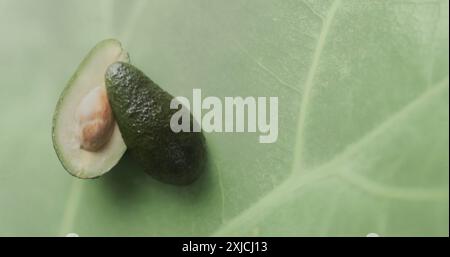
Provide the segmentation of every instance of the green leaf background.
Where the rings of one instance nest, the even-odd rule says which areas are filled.
[[[13,0],[0,0],[0,236],[59,236],[72,232],[82,236],[101,235],[155,235],[358,236],[376,233],[382,236],[449,236],[449,163],[448,34],[449,30],[448,1],[426,0],[312,0],[173,1]],[[132,62],[173,95],[191,96],[193,88],[201,88],[204,96],[279,96],[279,138],[275,144],[260,144],[256,133],[212,133],[206,135],[210,154],[209,170],[194,184],[185,188],[163,184],[144,174],[128,155],[108,174],[96,180],[77,180],[65,172],[54,153],[51,140],[51,119],[59,94],[83,57],[99,40],[113,37],[119,39],[130,53]]]

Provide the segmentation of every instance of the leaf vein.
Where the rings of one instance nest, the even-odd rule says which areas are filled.
[[[448,189],[444,188],[438,189],[416,188],[409,188],[390,186],[384,185],[374,181],[369,180],[369,179],[354,172],[348,171],[339,173],[339,177],[345,181],[358,188],[373,195],[375,195],[387,198],[394,199],[406,200],[415,201],[421,200],[422,201],[436,201],[446,199],[448,199]]]
[[[303,149],[302,139],[304,131],[306,116],[311,96],[311,92],[314,82],[314,78],[319,65],[320,58],[325,44],[326,39],[330,29],[332,20],[334,19],[336,12],[339,7],[341,3],[341,0],[335,0],[330,8],[322,26],[316,49],[315,50],[313,56],[312,63],[308,72],[306,81],[301,99],[300,108],[298,115],[297,122],[298,120],[297,126],[298,130],[297,135],[295,142],[294,155],[294,159],[292,167],[292,172],[299,170],[301,163],[301,158]]]
[[[300,93],[300,90],[296,87],[286,82],[279,76],[273,71],[266,66],[261,62],[259,61],[248,52],[237,40],[233,40],[237,46],[239,50],[243,53],[261,69],[278,81],[281,85],[293,90],[298,93]]]
[[[257,218],[261,218],[265,209],[274,207],[272,205],[279,205],[287,199],[286,195],[307,185],[332,176],[339,175],[339,171],[329,167],[334,167],[336,163],[344,160],[360,149],[360,148],[376,139],[376,136],[387,131],[397,121],[415,110],[422,103],[438,93],[442,90],[448,87],[448,76],[447,76],[430,89],[426,89],[422,94],[393,114],[377,127],[373,129],[355,143],[350,145],[334,158],[318,167],[312,168],[309,172],[292,174],[286,180],[239,214],[232,219],[224,226],[220,226],[213,235],[219,235],[228,233],[235,228],[238,228],[247,223],[256,222]],[[437,192],[426,192],[424,195],[429,198],[427,195],[433,195],[432,199]],[[405,191],[401,191],[402,197]]]

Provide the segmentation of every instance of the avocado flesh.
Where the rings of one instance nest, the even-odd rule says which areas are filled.
[[[126,150],[126,146],[122,138],[116,122],[114,122],[112,133],[107,143],[99,149],[95,151],[88,151],[81,148],[76,129],[78,125],[75,112],[85,96],[93,89],[97,87],[105,87],[104,75],[106,70],[109,65],[117,61],[128,62],[129,58],[127,53],[118,41],[113,39],[109,39],[100,42],[90,51],[79,66],[62,93],[57,104],[53,118],[52,136],[54,149],[63,166],[70,174],[79,178],[94,178],[102,175],[116,165]]]
[[[173,98],[170,94],[163,90],[142,72],[130,64],[122,62],[118,62],[109,66],[105,75],[107,92],[113,112],[122,134],[124,140],[130,152],[141,164],[148,174],[165,183],[183,185],[192,183],[203,171],[206,159],[206,151],[205,138],[201,132],[184,132],[174,133],[170,127],[170,119],[177,110],[170,108],[170,103]],[[194,120],[191,114],[191,128]]]

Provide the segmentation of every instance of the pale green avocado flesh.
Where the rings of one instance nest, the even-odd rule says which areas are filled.
[[[127,53],[118,41],[113,39],[109,39],[100,42],[90,51],[79,66],[62,93],[57,104],[54,114],[52,132],[53,145],[59,159],[64,167],[70,174],[79,178],[93,178],[101,176],[117,164],[127,148],[123,140],[116,122],[112,121],[106,142],[99,149],[91,150],[84,150],[79,138],[79,131],[80,123],[76,113],[85,102],[86,96],[95,89],[105,89],[105,73],[109,65],[119,61],[124,62],[128,62],[129,58]]]

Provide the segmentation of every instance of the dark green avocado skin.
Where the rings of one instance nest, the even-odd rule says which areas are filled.
[[[173,132],[170,127],[170,119],[177,109],[170,109],[170,103],[173,98],[169,93],[163,90],[141,71],[132,65],[127,63],[118,62],[109,66],[105,75],[107,92],[112,110],[124,140],[130,152],[141,164],[147,173],[160,181],[171,184],[184,185],[192,183],[204,170],[206,159],[206,149],[205,138],[201,132]],[[191,129],[193,120],[191,113]]]

